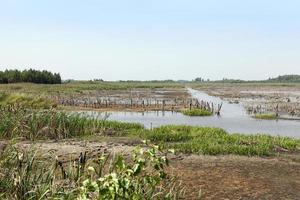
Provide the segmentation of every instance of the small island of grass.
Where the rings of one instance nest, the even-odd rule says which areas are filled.
[[[184,110],[182,112],[183,114],[189,116],[211,116],[213,113],[212,112],[208,110],[202,109],[196,108],[198,109],[194,109]]]
[[[278,118],[278,116],[274,113],[265,113],[263,114],[256,114],[255,113],[254,118],[259,119],[273,120]]]

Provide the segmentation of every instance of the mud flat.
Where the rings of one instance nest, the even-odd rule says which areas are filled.
[[[291,119],[299,119],[300,115],[300,84],[286,86],[284,85],[251,84],[209,84],[211,85],[194,86],[194,88],[204,91],[210,95],[219,97],[232,103],[242,104],[246,109],[252,110],[256,109],[258,113],[259,112],[277,112],[281,115],[283,115],[282,118]],[[284,117],[288,115],[290,117]]]
[[[143,89],[117,90],[106,90],[92,91],[78,95],[70,96],[54,96],[52,97],[58,104],[63,106],[69,110],[87,110],[110,111],[134,111],[138,112],[147,111],[176,111],[188,107],[190,95],[188,93],[184,88],[167,88],[151,89],[145,88]]]

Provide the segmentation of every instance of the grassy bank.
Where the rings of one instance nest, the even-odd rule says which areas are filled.
[[[259,134],[257,135],[229,134],[222,129],[216,128],[184,126],[179,126],[170,125],[157,128],[150,131],[145,131],[141,136],[157,143],[160,143],[169,148],[174,148],[177,152],[203,154],[213,155],[222,154],[231,154],[253,156],[253,155],[264,156],[274,155],[279,150],[294,151],[300,148],[300,140],[285,137],[273,136]]]
[[[194,108],[196,109],[188,109],[181,111],[184,115],[191,116],[211,116],[213,113],[210,111],[203,109],[198,109]]]

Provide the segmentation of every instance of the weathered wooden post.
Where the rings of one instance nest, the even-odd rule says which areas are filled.
[[[220,116],[220,112],[222,107],[222,103],[220,104],[218,104],[218,108],[217,115]]]
[[[276,117],[280,116],[279,115],[279,104],[277,104],[276,107]]]

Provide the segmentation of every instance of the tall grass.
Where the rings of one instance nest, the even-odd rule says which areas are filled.
[[[38,139],[62,139],[75,137],[89,135],[103,135],[107,134],[112,135],[122,135],[135,130],[143,129],[142,125],[134,123],[127,123],[112,121],[94,119],[80,114],[74,114],[53,110],[46,110],[42,111],[25,109],[23,108],[9,109],[6,107],[0,110],[0,138],[4,138],[11,139],[17,137],[33,140]]]
[[[16,149],[16,147],[8,145],[10,146],[0,155],[1,160],[0,165],[0,198],[7,199],[45,199],[48,193],[52,190],[55,172],[55,162],[44,162],[44,160],[37,160],[36,152],[33,148],[27,151],[20,151]]]

